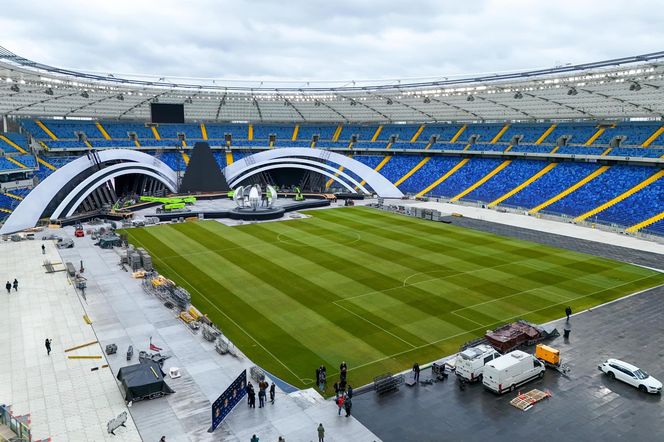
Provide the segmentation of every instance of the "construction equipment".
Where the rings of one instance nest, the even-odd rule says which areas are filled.
[[[548,367],[552,368],[558,371],[563,375],[567,376],[571,369],[567,364],[563,364],[561,359],[559,350],[543,344],[539,344],[536,346],[535,357],[542,362]]]
[[[295,192],[295,195],[294,200],[297,201],[304,201],[305,199],[299,186],[294,188]]]
[[[80,237],[84,237],[85,235],[84,231],[83,226],[79,224],[75,228],[74,236],[78,238]]]

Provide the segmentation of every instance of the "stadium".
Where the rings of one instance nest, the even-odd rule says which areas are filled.
[[[2,299],[0,427],[6,440],[190,440],[247,440],[260,433],[261,439],[314,440],[318,424],[325,425],[329,440],[511,440],[548,427],[573,440],[658,439],[661,393],[652,397],[603,375],[597,365],[612,357],[637,363],[656,378],[664,377],[661,355],[661,297],[664,292],[664,51],[544,68],[426,80],[244,84],[236,82],[107,74],[48,65],[0,47],[0,111],[3,117],[0,164],[1,266],[6,273],[8,296]],[[540,340],[563,355],[531,384],[507,382],[496,396],[456,373],[461,356],[480,343],[492,344],[501,357],[518,347],[530,356]],[[495,346],[491,334],[515,324],[526,324],[541,334],[509,349]],[[277,399],[259,411],[246,406],[247,381],[263,393],[272,385]],[[352,386],[352,419],[337,418],[338,383]],[[541,402],[522,393],[535,389],[549,399]]]

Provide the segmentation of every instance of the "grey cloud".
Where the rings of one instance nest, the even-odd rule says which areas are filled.
[[[0,26],[5,35],[2,44],[18,54],[52,65],[104,72],[136,73],[172,76],[290,80],[294,79],[327,80],[433,77],[549,66],[558,63],[591,61],[660,50],[664,37],[664,12],[657,1],[581,1],[535,2],[523,0],[447,1],[360,1],[356,0],[322,1],[295,0],[284,2],[261,0],[248,1],[210,0],[183,2],[174,0],[94,2],[74,0],[46,3],[35,0],[25,0],[4,5]]]

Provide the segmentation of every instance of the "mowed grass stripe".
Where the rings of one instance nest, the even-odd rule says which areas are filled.
[[[375,238],[375,242],[371,241],[368,245],[374,248],[374,252],[366,256],[358,255],[358,248],[356,243],[352,251],[355,256],[355,261],[345,261],[339,256],[340,252],[335,248],[328,250],[319,250],[318,256],[326,257],[341,265],[341,269],[357,267],[364,267],[364,274],[363,284],[368,285],[371,280],[390,280],[390,284],[386,289],[376,287],[374,291],[384,292],[386,296],[392,297],[400,302],[408,304],[415,309],[420,310],[423,317],[435,318],[430,325],[443,332],[448,329],[450,324],[455,328],[469,325],[470,320],[453,315],[447,314],[450,310],[463,306],[447,298],[442,303],[435,296],[431,296],[415,285],[409,286],[410,295],[405,297],[403,292],[396,289],[403,287],[402,281],[390,279],[387,272],[393,269],[398,273],[400,266],[410,261],[417,262],[414,256],[408,254],[396,264],[385,260],[381,261],[380,256],[390,256],[391,251],[374,244],[379,242],[386,243],[382,238]],[[418,268],[414,266],[406,267],[412,275],[417,273]],[[387,269],[379,274],[371,269],[382,268]],[[363,262],[371,262],[371,268],[362,265]],[[430,269],[433,263],[421,262]],[[446,269],[442,267],[442,272],[453,272],[453,269]],[[354,309],[362,308],[361,304],[356,303]],[[369,314],[370,310],[361,309]],[[372,279],[366,275],[375,275]],[[375,321],[375,315],[370,320]],[[361,253],[367,253],[366,249]],[[425,254],[421,250],[419,254]],[[382,266],[387,263],[387,267]]]
[[[540,323],[559,317],[568,303],[576,311],[637,291],[664,283],[664,276],[643,268],[453,226],[362,208],[346,208],[308,212],[312,218],[229,228],[214,222],[147,228],[158,238],[146,249],[170,258],[154,262],[160,271],[168,263],[187,279],[205,294],[209,301],[203,309],[253,361],[296,385],[307,386],[306,379],[321,362],[335,368],[341,358],[350,362],[350,381],[355,385],[369,382],[377,374],[409,368],[414,361],[430,361],[457,350],[461,343],[482,335],[486,330],[518,317]],[[410,347],[385,331],[402,337],[413,336],[423,343]],[[361,333],[350,332],[356,322],[374,331],[365,339]],[[318,297],[300,291],[307,286],[321,292]],[[372,346],[394,346],[394,351],[378,351]],[[231,317],[234,324],[222,314],[211,314],[218,307]],[[242,329],[256,338],[266,349],[262,350]],[[157,245],[162,240],[167,241],[167,248]],[[199,297],[191,288],[195,305]]]
[[[294,384],[304,386],[310,384],[301,380],[311,377],[303,369],[313,360],[320,360],[320,356],[311,349],[301,345],[287,332],[280,328],[269,319],[239,297],[232,295],[232,289],[211,278],[207,273],[201,271],[184,259],[163,262],[158,257],[161,252],[170,257],[175,254],[175,250],[168,247],[161,240],[169,235],[160,230],[158,239],[149,232],[157,229],[132,229],[128,231],[129,237],[134,243],[149,250],[154,259],[155,266],[159,272],[191,292],[193,303],[206,313],[245,354],[253,360],[260,361],[266,369],[272,369],[283,379]],[[223,301],[212,293],[224,293]],[[201,290],[211,293],[211,297],[201,295]],[[287,359],[291,365],[285,365],[281,359]],[[222,301],[223,312],[216,301]],[[292,352],[292,348],[298,348],[298,352]],[[186,278],[181,274],[187,274]],[[269,351],[262,347],[268,347]]]
[[[361,336],[364,343],[383,354],[387,354],[404,348],[404,344],[411,346],[402,340],[397,339],[373,324],[351,316],[343,309],[333,304],[334,300],[340,299],[338,295],[326,289],[322,284],[314,282],[306,278],[303,272],[297,273],[284,266],[279,264],[280,257],[293,259],[297,258],[301,260],[306,259],[294,256],[287,257],[283,255],[268,259],[254,252],[246,250],[241,253],[237,251],[226,252],[226,258],[241,265],[243,269],[258,278],[269,278],[266,282],[273,284],[281,284],[288,296],[307,306],[323,318],[335,324],[339,332],[347,333],[353,338]],[[223,237],[216,233],[217,227],[209,223],[204,223],[203,228],[206,232],[200,232],[201,236],[193,238],[203,244],[207,241],[213,241],[218,244],[229,245],[233,236]],[[335,340],[335,336],[329,336],[325,338],[333,343],[345,341],[349,338]],[[317,271],[314,265],[310,263],[312,273]],[[273,244],[266,244],[266,249],[273,248]],[[356,356],[362,358],[361,353]],[[326,329],[327,325],[320,329]],[[238,240],[237,236],[233,239]]]
[[[367,340],[358,338],[344,329],[334,326],[325,316],[318,313],[310,305],[305,305],[289,293],[274,286],[274,282],[263,275],[277,274],[260,262],[259,267],[243,265],[244,261],[237,261],[236,256],[225,257],[218,252],[211,256],[201,257],[186,257],[190,262],[218,278],[226,279],[226,275],[234,275],[237,283],[233,286],[251,288],[243,292],[242,298],[250,303],[265,316],[269,316],[272,322],[285,330],[303,345],[313,347],[317,344],[316,334],[312,334],[310,330],[303,330],[292,325],[303,321],[320,329],[329,329],[329,342],[327,351],[333,353],[341,353],[344,348],[339,348],[343,343],[354,339],[359,340],[352,345],[361,346],[357,357],[368,357],[372,355],[390,353],[376,352],[368,346],[362,346]],[[215,222],[205,222],[198,224],[184,224],[172,226],[175,231],[168,239],[169,244],[181,244],[193,242],[202,247],[206,244],[219,244],[222,238],[215,234],[210,235],[206,227],[220,227],[230,235],[239,232]],[[256,268],[261,272],[259,276],[252,270]],[[395,347],[387,350],[401,349],[403,347]]]
[[[306,260],[311,252],[303,249],[304,242],[298,243],[294,239],[292,245],[280,242],[261,249],[260,253],[269,256],[279,256],[279,261],[289,261],[295,268],[302,267],[302,262],[307,262],[309,270],[295,277],[301,281],[305,280],[317,288],[308,288],[311,294],[325,300],[320,312],[329,316],[330,308],[346,310],[343,306],[336,305],[332,306],[326,305],[340,299],[343,293],[338,290],[321,289],[321,287],[328,287],[335,288],[335,284],[352,281],[347,273],[342,271],[338,272],[333,269],[343,265],[339,258],[333,262],[318,259]],[[400,329],[399,325],[386,322],[383,318],[376,316],[370,311],[359,311],[352,314],[362,321],[367,322],[375,328],[373,332],[377,340],[381,345],[380,351],[384,350],[384,336],[380,336],[381,331],[410,346],[421,345],[424,341],[416,335],[412,335],[404,330]],[[244,236],[237,236],[236,240],[250,239],[254,241],[262,237],[267,241],[273,237],[274,231],[260,230],[261,234],[248,239]],[[346,265],[351,265],[357,271],[367,273],[371,271],[367,268],[363,268],[357,264],[348,261]],[[286,290],[292,290],[292,278],[285,278]],[[288,274],[289,269],[279,271],[280,278]],[[242,229],[242,234],[248,234],[256,229]],[[214,231],[219,229],[209,223],[206,227]],[[364,330],[368,337],[372,330]],[[260,257],[255,262],[265,259],[272,259]],[[383,278],[376,273],[375,279]],[[318,258],[327,256],[321,253]]]
[[[319,265],[328,269],[335,279],[343,280],[347,275],[356,278],[358,287],[362,287],[363,293],[378,291],[390,292],[396,288],[402,287],[402,280],[391,278],[386,269],[393,268],[398,273],[400,266],[378,258],[378,251],[373,260],[366,261],[357,256],[357,249],[341,249],[337,248],[309,247],[302,249],[307,244],[301,240],[292,239],[287,243],[278,244],[281,249],[299,252],[303,256],[311,257]],[[389,321],[383,316],[379,314],[380,310],[369,310],[356,306],[349,310],[351,314],[365,318],[372,323],[397,335],[408,342],[417,345],[424,343],[422,338],[405,330],[403,318],[397,322]],[[432,312],[428,304],[431,300],[427,300],[417,307],[422,311],[422,316],[431,316]],[[301,230],[294,229],[295,231],[288,230],[288,235],[293,238],[298,238],[306,237]],[[250,230],[258,235],[267,239],[276,232],[271,230],[258,232],[254,229]],[[445,329],[448,324],[443,318],[438,318],[437,328]],[[468,321],[461,318],[449,317],[453,322],[467,325]],[[348,305],[336,299],[334,303],[343,308],[348,310]],[[407,273],[414,273],[414,268],[407,268]],[[371,262],[371,266],[363,265],[362,262]],[[344,298],[345,293],[338,293],[340,298]],[[398,302],[405,302],[401,298]],[[287,227],[291,229],[292,225]],[[348,256],[349,252],[352,256]]]

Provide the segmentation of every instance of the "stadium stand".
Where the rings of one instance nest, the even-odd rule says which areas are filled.
[[[291,147],[312,147],[313,136],[319,136],[315,148],[362,152],[355,158],[382,174],[406,193],[481,202],[492,206],[517,207],[537,213],[560,214],[574,218],[599,207],[633,188],[655,172],[657,168],[622,164],[602,169],[600,164],[554,159],[560,163],[551,163],[545,156],[553,154],[597,157],[664,158],[664,131],[660,121],[621,122],[601,125],[592,122],[554,123],[391,124],[371,124],[217,123],[161,124],[153,128],[140,121],[111,121],[39,119],[21,119],[22,134],[12,132],[0,135],[0,148],[7,154],[0,158],[0,169],[7,172],[37,168],[35,175],[42,180],[56,169],[90,149],[122,148],[141,149],[159,158],[174,169],[182,171],[186,166],[185,153],[195,142],[206,139],[214,149],[215,159],[221,168],[261,149]],[[588,221],[625,226],[639,226],[635,231],[658,232],[663,222],[656,217],[663,211],[662,181],[658,180],[588,217]],[[514,157],[509,159],[450,156],[426,156],[407,154],[416,149],[457,152],[506,152],[538,155],[537,159]],[[41,154],[40,163],[31,152],[33,146],[49,149]],[[217,150],[227,146],[225,135],[231,135],[232,154]],[[2,206],[10,211],[15,199]],[[366,155],[367,150],[383,151],[374,155]],[[276,137],[274,144],[269,142],[270,134]],[[385,149],[395,152],[385,157]],[[130,134],[136,134],[136,142],[130,138]],[[650,219],[648,225],[638,225]]]

